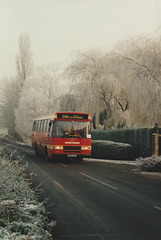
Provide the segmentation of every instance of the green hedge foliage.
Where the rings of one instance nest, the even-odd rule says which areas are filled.
[[[151,156],[152,154],[152,135],[155,131],[154,128],[138,128],[136,129],[126,129],[106,130],[92,130],[92,140],[107,140],[116,142],[125,143],[129,144],[134,148],[136,157],[144,157]],[[158,130],[161,132],[161,129]]]
[[[113,141],[101,140],[92,140],[92,152],[91,157],[94,158],[110,159],[117,160],[132,160],[135,158],[135,154],[134,150],[131,146],[130,144],[121,143],[111,142]]]

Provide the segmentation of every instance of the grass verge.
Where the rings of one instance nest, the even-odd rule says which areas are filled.
[[[14,161],[10,160],[1,150],[0,152],[0,214],[0,239],[3,240],[53,240],[51,232],[56,224],[54,221],[50,221],[48,217],[48,213],[45,207],[45,202],[40,202],[38,194],[36,189],[32,189],[32,178],[28,179],[25,173],[26,166],[21,166],[19,161]]]

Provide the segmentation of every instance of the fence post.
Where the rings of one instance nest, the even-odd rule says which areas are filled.
[[[157,133],[153,133],[155,134],[152,134],[152,155],[155,155],[155,157],[159,156],[159,137],[161,137],[161,134]]]
[[[156,158],[159,154],[159,135],[157,132],[155,135],[155,156]]]

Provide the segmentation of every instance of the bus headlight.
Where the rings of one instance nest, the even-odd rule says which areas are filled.
[[[63,148],[63,146],[59,145],[55,145],[54,149],[55,148],[57,150],[62,150]]]
[[[83,146],[82,145],[81,150],[91,150],[91,146]]]

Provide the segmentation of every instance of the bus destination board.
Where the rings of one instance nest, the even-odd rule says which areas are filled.
[[[68,114],[64,113],[66,114],[62,113],[58,113],[57,116],[57,118],[62,119],[78,119],[79,120],[88,119],[88,114]]]

